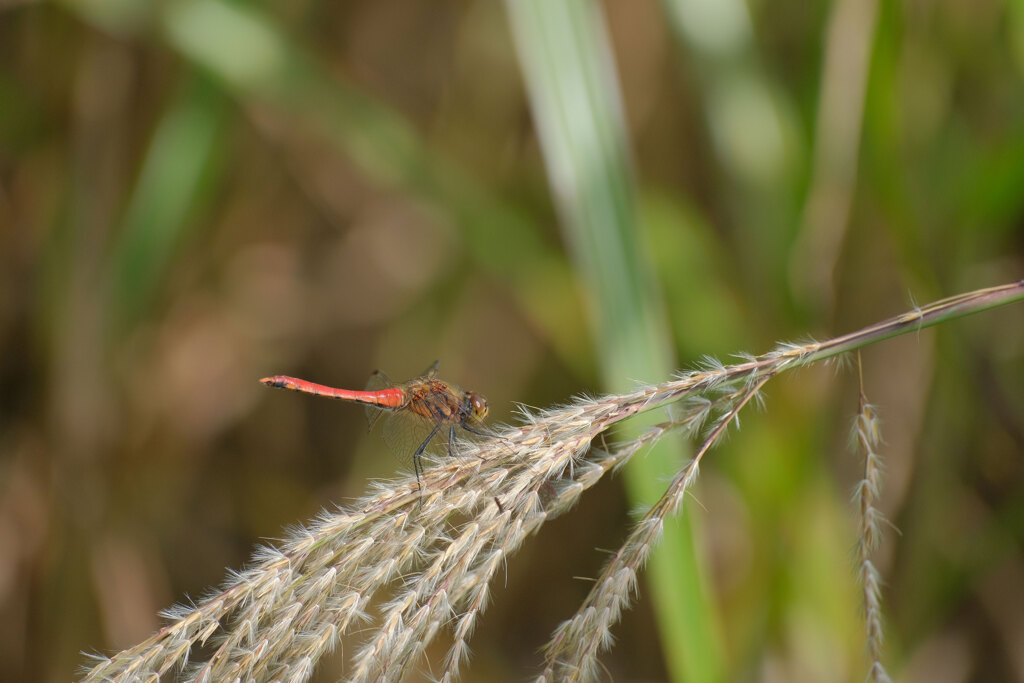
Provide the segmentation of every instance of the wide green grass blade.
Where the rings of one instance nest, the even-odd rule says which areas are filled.
[[[113,250],[110,287],[112,323],[114,330],[122,330],[131,326],[150,302],[162,277],[171,261],[175,248],[188,226],[188,218],[210,194],[216,164],[223,152],[226,104],[218,89],[197,78],[186,87],[176,102],[170,105],[159,122],[149,146]]]
[[[670,374],[674,366],[665,314],[649,274],[651,270],[634,204],[633,179],[627,150],[625,122],[608,40],[599,10],[588,0],[552,3],[541,0],[510,0],[507,5],[552,188],[571,249],[587,290],[593,332],[607,389],[627,388],[634,380],[650,380]],[[652,556],[647,577],[671,675],[675,680],[714,681],[722,679],[721,647],[718,638],[718,620],[704,582],[689,505],[679,524],[667,526],[662,544]],[[629,497],[638,504],[650,505],[662,494],[666,475],[681,468],[680,443],[665,440],[644,458],[633,460],[625,475]]]

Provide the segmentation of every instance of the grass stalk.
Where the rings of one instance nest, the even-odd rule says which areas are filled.
[[[854,428],[857,444],[864,455],[864,474],[855,491],[855,500],[860,510],[860,532],[857,546],[858,578],[862,589],[867,651],[869,659],[869,675],[873,683],[889,683],[890,679],[882,663],[883,626],[882,620],[880,576],[871,558],[871,554],[881,541],[880,523],[885,520],[876,506],[881,490],[882,464],[878,449],[881,443],[880,426],[876,408],[869,403],[864,391],[862,370],[858,353],[858,369],[860,373],[859,409]]]
[[[487,602],[490,585],[499,568],[546,521],[568,510],[586,490],[641,449],[675,430],[697,434],[707,419],[714,422],[696,456],[676,477],[613,560],[576,616],[604,608],[608,613],[583,628],[561,627],[549,645],[549,671],[575,670],[574,677],[588,677],[597,653],[609,644],[610,629],[634,588],[636,575],[665,517],[675,511],[691,485],[701,459],[743,408],[775,376],[879,341],[1024,298],[1024,281],[948,298],[829,341],[779,345],[774,351],[728,366],[713,361],[664,383],[639,386],[629,392],[574,400],[570,404],[538,413],[524,411],[520,424],[499,429],[499,438],[464,445],[462,456],[435,462],[422,473],[423,502],[414,476],[379,483],[374,493],[353,506],[328,511],[309,524],[290,531],[280,546],[257,549],[250,568],[231,574],[223,587],[194,604],[176,607],[164,614],[171,621],[152,637],[109,658],[102,656],[82,681],[150,681],[177,670],[181,680],[308,680],[320,658],[354,627],[372,623],[371,635],[353,657],[349,680],[398,680],[419,662],[428,643],[449,624],[455,635],[441,678],[454,681],[466,656],[466,643]],[[676,422],[658,425],[613,451],[591,449],[592,442],[608,428],[639,413],[674,402],[683,406]],[[866,550],[876,538],[869,524],[861,542]],[[211,648],[203,661],[195,661],[197,645]],[[877,482],[877,463],[868,466],[866,480]],[[377,609],[370,608],[387,591],[391,599]],[[863,423],[868,436],[875,432],[869,420]],[[876,596],[877,580],[865,590]],[[873,510],[873,492],[866,503]]]

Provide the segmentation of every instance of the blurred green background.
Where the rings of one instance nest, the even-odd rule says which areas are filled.
[[[80,653],[122,650],[159,628],[158,610],[212,588],[262,540],[364,492],[368,480],[402,467],[365,428],[361,409],[262,388],[257,378],[278,372],[357,389],[375,367],[404,380],[439,358],[443,377],[487,395],[495,422],[515,420],[515,403],[541,407],[693,365],[703,354],[763,353],[777,340],[837,335],[942,296],[1021,278],[1024,260],[1024,2],[839,0],[835,3],[741,0],[431,2],[5,1],[0,12],[0,680],[65,682],[87,661]],[[696,544],[698,601],[645,582],[603,662],[614,680],[649,680],[856,681],[866,672],[857,588],[853,580],[854,510],[848,495],[860,472],[847,438],[857,403],[856,373],[820,367],[777,379],[766,390],[767,405],[706,460],[688,519]],[[881,507],[894,524],[876,557],[884,579],[888,669],[903,681],[1024,681],[1024,315],[1010,307],[888,342],[864,353],[866,391],[882,412],[887,472]],[[572,513],[548,525],[511,562],[476,635],[465,681],[522,680],[540,667],[538,648],[583,599],[606,554],[623,539],[638,501],[664,485],[643,463],[632,474],[603,481]],[[320,666],[318,682],[340,678],[357,635]],[[687,551],[670,544],[667,568]],[[649,457],[661,467],[682,453]]]

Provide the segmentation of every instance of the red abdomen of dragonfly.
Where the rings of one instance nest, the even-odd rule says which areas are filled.
[[[335,388],[288,376],[279,375],[260,379],[262,383],[268,386],[302,392],[335,399],[344,400],[391,409],[399,409],[406,406],[408,399],[407,392],[398,387],[374,391],[355,391]]]

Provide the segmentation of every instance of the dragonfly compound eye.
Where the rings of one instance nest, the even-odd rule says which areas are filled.
[[[483,420],[488,413],[489,408],[486,399],[478,394],[474,393],[469,393],[469,400],[473,417],[478,420]]]

